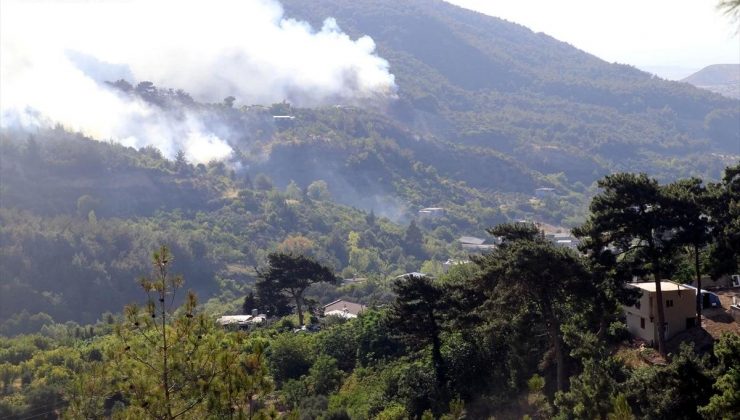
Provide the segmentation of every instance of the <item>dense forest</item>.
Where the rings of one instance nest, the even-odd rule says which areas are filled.
[[[174,272],[178,262],[191,258],[186,247],[157,247],[137,284],[146,304],[126,306],[120,316],[109,313],[91,325],[46,323],[39,333],[5,339],[0,350],[0,413],[5,418],[198,418],[380,418],[522,418],[731,418],[738,405],[740,334],[726,333],[708,346],[695,347],[690,339],[659,340],[658,351],[630,346],[620,306],[635,303],[636,290],[624,287],[635,275],[646,279],[677,278],[683,270],[699,278],[706,272],[716,277],[736,272],[740,263],[740,166],[727,168],[721,182],[704,184],[701,179],[685,179],[663,185],[643,174],[614,174],[599,180],[599,192],[590,203],[588,219],[574,231],[582,240],[579,252],[552,243],[535,224],[524,222],[498,224],[487,231],[501,240],[498,247],[434,277],[419,273],[406,274],[374,285],[385,293],[355,319],[331,316],[322,319],[310,300],[342,283],[333,268],[318,261],[332,259],[317,250],[283,248],[269,253],[255,272],[256,291],[243,295],[243,310],[270,308],[268,319],[244,332],[215,325],[194,292],[182,292],[188,281]],[[37,316],[22,320],[23,326],[44,321]],[[95,225],[93,209],[86,223]],[[367,225],[379,223],[365,215]]]

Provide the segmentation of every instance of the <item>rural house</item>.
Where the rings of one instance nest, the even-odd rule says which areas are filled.
[[[661,283],[665,320],[667,326],[666,331],[666,340],[680,332],[696,325],[696,294],[695,289],[668,281],[662,281]],[[627,327],[630,333],[634,336],[645,340],[652,345],[657,342],[658,332],[658,321],[655,282],[628,283],[627,287],[634,287],[642,290],[642,295],[636,304],[632,306],[624,306]]]
[[[355,318],[366,309],[365,305],[360,304],[339,299],[324,306],[323,307],[323,316],[340,316],[346,318]]]

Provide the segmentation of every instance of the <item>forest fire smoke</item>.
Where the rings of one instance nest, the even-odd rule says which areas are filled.
[[[387,61],[376,55],[374,41],[367,36],[354,40],[342,32],[333,19],[328,18],[318,31],[307,23],[285,17],[282,6],[273,0],[219,0],[211,2],[126,0],[95,2],[3,1],[0,16],[0,108],[3,127],[18,126],[29,128],[58,124],[100,140],[112,140],[136,147],[153,145],[170,157],[182,149],[191,161],[202,162],[228,157],[233,151],[226,140],[217,136],[197,113],[186,109],[169,112],[131,95],[124,95],[103,82],[117,80],[150,81],[159,86],[185,90],[199,101],[220,102],[227,96],[237,97],[237,104],[271,103],[287,100],[301,107],[395,96],[396,86]]]

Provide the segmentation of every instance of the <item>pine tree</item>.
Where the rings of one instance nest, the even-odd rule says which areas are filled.
[[[589,238],[593,242],[615,250],[618,256],[629,256],[643,262],[652,272],[656,290],[656,303],[658,319],[658,348],[663,357],[667,357],[665,330],[664,304],[661,285],[664,272],[662,264],[674,251],[678,243],[675,233],[681,221],[673,207],[674,203],[667,196],[657,182],[643,174],[634,174],[620,173],[607,176],[597,183],[603,191],[593,199],[590,206],[591,215],[585,224],[576,230],[577,236]]]
[[[269,266],[263,270],[259,270],[257,288],[261,303],[264,302],[268,295],[276,296],[287,294],[295,303],[300,325],[304,325],[303,307],[305,290],[312,284],[323,282],[336,285],[338,279],[331,270],[312,259],[303,255],[296,255],[276,252],[268,255]]]
[[[446,368],[441,351],[441,339],[443,316],[447,306],[443,289],[432,282],[428,277],[409,274],[398,279],[394,282],[393,289],[397,296],[390,313],[390,323],[400,331],[405,341],[413,348],[419,349],[427,345],[431,345],[432,360],[434,367],[438,391],[445,391],[447,384],[447,375]]]
[[[173,258],[167,247],[163,246],[152,256],[153,270],[152,277],[140,279],[140,285],[150,298],[145,308],[132,305],[125,308],[125,323],[117,328],[116,333],[120,340],[119,351],[112,355],[120,391],[127,403],[127,410],[131,415],[170,420],[181,417],[197,409],[205,401],[208,389],[218,374],[219,367],[215,356],[218,352],[217,343],[209,333],[212,329],[212,323],[202,314],[196,314],[196,298],[192,291],[188,293],[182,307],[175,307],[176,294],[183,285],[183,277],[171,275],[169,271]]]

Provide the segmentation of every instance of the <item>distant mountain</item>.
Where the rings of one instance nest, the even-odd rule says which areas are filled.
[[[740,99],[740,64],[717,64],[708,66],[689,76],[681,81],[689,83],[695,86],[715,92],[733,98]]]
[[[680,66],[660,65],[654,65],[652,66],[640,66],[639,68],[644,71],[651,73],[668,80],[679,81],[694,73],[698,70],[696,67],[689,68]]]

